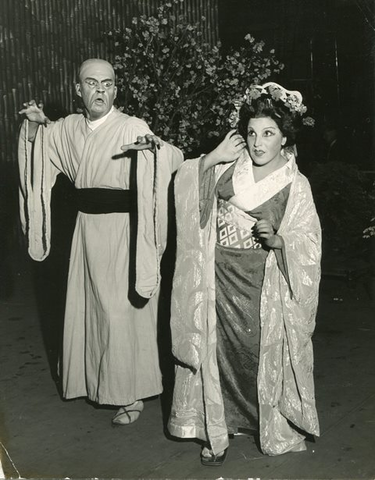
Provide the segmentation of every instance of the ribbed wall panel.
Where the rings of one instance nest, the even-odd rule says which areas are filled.
[[[79,65],[85,58],[96,57],[111,59],[103,39],[103,33],[112,29],[121,29],[130,25],[133,17],[142,14],[150,15],[165,1],[157,0],[0,0],[0,154],[1,162],[14,160],[16,151],[16,138],[20,119],[18,114],[23,102],[33,98],[55,106],[57,111],[73,112],[75,74]],[[185,13],[190,23],[196,23],[203,15],[206,19],[203,34],[205,42],[213,43],[217,41],[218,34],[217,21],[218,0],[184,0],[177,8],[177,14]]]

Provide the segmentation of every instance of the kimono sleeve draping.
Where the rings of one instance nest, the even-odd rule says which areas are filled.
[[[171,322],[173,353],[180,363],[176,368],[176,379],[173,403],[169,426],[169,430],[173,435],[183,438],[198,438],[205,441],[209,441],[214,452],[218,453],[228,447],[228,438],[221,392],[216,354],[215,274],[214,270],[215,222],[216,202],[213,207],[213,212],[205,228],[200,229],[199,188],[199,161],[191,160],[185,162],[179,169],[176,179],[177,257],[174,277],[171,310]]]
[[[277,266],[276,257],[273,252],[267,257],[264,283],[261,300],[261,345],[258,381],[258,393],[260,413],[260,439],[263,451],[271,455],[275,455],[289,451],[296,447],[303,437],[291,427],[288,421],[310,434],[319,435],[319,424],[316,410],[313,374],[313,348],[311,339],[315,325],[320,277],[321,233],[319,220],[315,209],[310,187],[306,178],[297,172],[293,181],[285,215],[278,232],[283,237],[290,284],[289,286]]]
[[[28,252],[32,259],[38,261],[43,261],[48,255],[50,251],[51,229],[50,207],[51,191],[57,176],[60,171],[49,161],[46,138],[46,128],[40,127],[34,143],[29,142],[28,137],[28,121],[24,121],[21,127],[19,139],[18,150],[20,181],[19,195],[20,217],[23,231],[28,240]],[[33,155],[34,151],[39,152],[39,155]]]
[[[138,294],[145,298],[149,298],[155,294],[160,284],[160,259],[166,247],[167,233],[168,192],[171,175],[175,171],[183,160],[182,152],[177,148],[165,143],[160,151],[156,150],[154,154],[148,151],[142,151],[138,153],[137,164],[137,203],[138,211],[136,259],[136,282],[135,287]]]

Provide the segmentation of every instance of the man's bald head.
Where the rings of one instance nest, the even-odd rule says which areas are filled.
[[[82,81],[85,78],[89,76],[94,72],[98,70],[103,71],[107,70],[110,74],[113,79],[115,79],[115,73],[112,65],[108,61],[101,59],[96,58],[92,58],[84,61],[81,65],[79,69],[78,76],[78,81]]]

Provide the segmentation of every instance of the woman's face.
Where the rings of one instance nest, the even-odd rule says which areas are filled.
[[[275,121],[269,117],[260,117],[258,118],[251,118],[249,121],[247,131],[247,144],[251,158],[255,165],[262,166],[279,159],[281,150],[286,140]]]

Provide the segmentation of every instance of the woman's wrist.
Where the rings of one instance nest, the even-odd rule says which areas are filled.
[[[266,246],[272,249],[282,249],[283,245],[283,240],[281,236],[277,234],[275,234],[273,235],[267,239],[265,241]]]
[[[203,162],[203,172],[214,166],[218,163],[213,152],[211,152],[207,154],[200,160]]]

